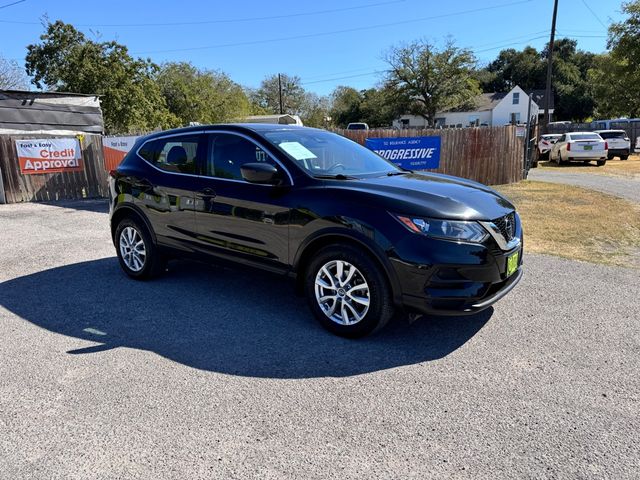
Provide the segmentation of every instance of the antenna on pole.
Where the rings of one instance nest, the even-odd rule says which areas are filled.
[[[550,120],[551,116],[550,110],[551,106],[551,99],[552,91],[551,93],[552,77],[552,61],[554,46],[556,23],[558,4],[558,0],[554,0],[554,7],[553,11],[552,22],[549,45],[548,46],[548,59],[546,84],[545,99],[545,114],[543,118],[543,126],[547,126]]]

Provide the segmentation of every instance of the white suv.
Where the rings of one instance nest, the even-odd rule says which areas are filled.
[[[598,133],[602,138],[608,142],[608,159],[610,160],[617,156],[622,160],[627,160],[630,154],[631,142],[625,130],[599,130],[594,133]]]

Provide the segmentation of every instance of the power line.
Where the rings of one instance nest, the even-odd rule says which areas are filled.
[[[585,6],[590,12],[597,21],[606,29],[608,28],[604,23],[594,11],[587,3],[586,0],[582,0],[582,2]]]
[[[19,0],[14,2],[0,6],[0,9],[3,9],[8,7],[11,6],[25,2],[27,0]]]
[[[173,22],[147,23],[111,24],[73,24],[78,27],[115,27],[119,28],[134,27],[156,27],[179,26],[205,25],[216,24],[242,23],[256,21],[260,21],[280,19],[318,15],[348,11],[381,6],[406,2],[408,0],[393,0],[387,1],[334,9],[317,10],[317,11],[268,16],[210,20]],[[29,25],[40,25],[40,22],[5,20],[0,20],[0,23],[22,24]]]
[[[372,69],[384,68],[383,65],[374,66],[366,67],[350,70],[336,72],[317,74],[301,78],[305,81],[310,80],[320,79],[324,77],[328,77],[336,75],[348,74],[365,71],[365,70],[370,73]]]
[[[369,76],[374,74],[385,73],[387,70],[379,70],[365,73],[346,76],[332,78],[321,80],[300,83],[303,85],[308,85],[312,84],[323,83],[339,80],[354,78]]]
[[[520,0],[503,4],[449,13],[394,22],[364,26],[346,29],[332,31],[298,35],[292,36],[250,41],[221,44],[214,45],[171,49],[155,50],[132,52],[134,54],[173,53],[177,52],[192,51],[252,45],[310,38],[333,35],[352,32],[370,30],[393,26],[403,25],[437,19],[445,18],[491,10],[529,3],[534,0]]]
[[[517,42],[493,47],[479,50],[474,50],[474,53],[481,53],[494,50],[505,48],[513,46],[519,45],[547,37],[546,35],[542,35],[534,37],[524,40]]]
[[[303,81],[301,85],[306,85],[329,82],[346,79],[363,77],[387,72],[386,70],[382,69],[364,73],[351,75],[334,77],[311,81]],[[537,39],[546,38],[546,35],[542,35],[534,37],[519,42],[504,44],[494,47],[481,50],[473,50],[474,53],[480,53],[501,48],[519,45]],[[338,72],[323,74],[327,76],[343,73],[349,73],[348,72]],[[517,37],[513,37],[510,39],[517,38],[521,38],[521,36]],[[504,38],[501,42],[509,40]],[[314,77],[305,77],[308,78],[316,78]]]

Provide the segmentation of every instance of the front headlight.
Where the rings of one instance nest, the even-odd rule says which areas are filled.
[[[459,221],[432,219],[425,218],[394,215],[406,228],[415,233],[419,234],[423,234],[430,237],[443,239],[463,241],[468,242],[481,243],[488,238],[489,234],[480,224],[474,221]]]

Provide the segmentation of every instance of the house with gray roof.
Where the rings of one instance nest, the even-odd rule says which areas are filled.
[[[484,93],[477,96],[474,100],[474,109],[454,109],[437,113],[435,118],[436,126],[440,128],[460,128],[474,126],[500,126],[514,123],[518,124],[527,122],[527,117],[529,102],[529,95],[517,85],[507,93]],[[426,128],[426,121],[423,117],[406,114],[393,121],[394,128]],[[537,116],[540,109],[539,105],[532,98],[531,116]]]

